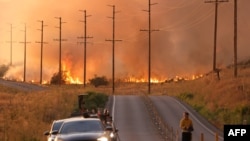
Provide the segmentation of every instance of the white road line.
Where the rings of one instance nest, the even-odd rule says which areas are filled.
[[[115,96],[113,96],[113,100],[112,109],[112,117],[114,121],[115,119]]]
[[[175,100],[176,102],[177,103],[183,107],[187,112],[188,110],[190,115],[191,114],[196,121],[204,128],[208,131],[209,131],[213,136],[214,132],[208,128],[195,117],[192,113],[193,112],[191,112],[182,104],[177,100],[171,97],[171,98]],[[223,137],[219,136],[219,138],[223,139]]]

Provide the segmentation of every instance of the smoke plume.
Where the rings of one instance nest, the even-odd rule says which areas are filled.
[[[131,76],[142,78],[147,78],[148,70],[148,51],[149,41],[148,32],[140,30],[148,30],[148,0],[75,0],[71,1],[65,0],[21,0],[0,0],[0,16],[1,20],[0,27],[0,64],[9,64],[10,58],[10,23],[13,27],[12,31],[13,45],[13,65],[8,72],[7,76],[22,76],[23,72],[24,52],[24,44],[19,42],[24,42],[24,27],[25,23],[27,27],[26,33],[27,46],[27,80],[33,80],[38,81],[40,72],[40,44],[35,42],[40,42],[41,34],[41,20],[44,20],[44,38],[43,67],[43,76],[45,80],[49,80],[54,73],[58,72],[59,54],[59,42],[54,40],[59,39],[59,22],[58,17],[62,17],[62,38],[66,40],[62,42],[62,57],[63,61],[73,76],[82,79],[83,75],[83,64],[84,46],[80,42],[85,41],[76,37],[84,36],[84,15],[78,10],[86,10],[88,15],[87,20],[87,36],[92,37],[87,39],[87,78],[93,78],[94,75],[106,75],[109,79],[112,75],[112,42],[105,40],[112,40],[112,17],[115,21],[115,39],[120,41],[115,41],[115,70],[116,78],[120,78]],[[215,7],[213,3],[206,3],[202,0],[151,0],[151,34],[151,65],[152,77],[163,79],[173,77],[177,75],[182,76],[189,76],[193,74],[200,74],[208,72],[212,70],[213,55],[214,21],[214,9]],[[219,3],[218,18],[217,51],[217,67],[221,68],[233,62],[234,17],[233,12],[234,5],[233,1]],[[247,15],[250,9],[246,6],[250,4],[250,0],[240,0],[238,3],[238,60],[246,59],[249,55],[248,49],[250,32],[250,21]],[[113,13],[111,5],[115,5],[115,19]]]

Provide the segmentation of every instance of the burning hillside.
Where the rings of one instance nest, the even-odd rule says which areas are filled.
[[[112,39],[113,32],[112,20],[106,17],[112,17],[112,8],[106,5],[115,5],[117,11],[122,11],[115,17],[115,33],[117,40],[123,40],[115,44],[115,75],[116,79],[127,78],[123,81],[132,82],[144,82],[148,81],[147,75],[148,67],[148,46],[149,37],[147,33],[139,30],[148,28],[148,14],[141,11],[148,8],[148,2],[140,0],[117,1],[113,0],[97,1],[84,1],[80,0],[70,1],[61,1],[57,0],[49,1],[34,0],[24,1],[14,1],[6,0],[0,2],[0,16],[2,23],[11,23],[10,25],[0,24],[0,34],[1,38],[0,47],[0,64],[5,64],[12,60],[13,65],[4,77],[20,81],[23,81],[24,59],[24,46],[27,45],[27,57],[26,76],[28,82],[39,82],[40,68],[40,46],[41,32],[37,30],[41,28],[40,22],[36,20],[44,20],[44,25],[48,25],[44,29],[44,41],[50,44],[44,44],[43,61],[43,79],[44,83],[48,83],[55,72],[58,72],[58,36],[60,34],[64,42],[61,43],[63,59],[67,58],[71,63],[66,70],[68,83],[83,83],[83,78],[84,46],[76,43],[82,43],[85,41],[76,37],[83,37],[84,29],[84,22],[78,22],[83,20],[83,14],[76,9],[86,9],[88,15],[94,15],[88,18],[87,27],[87,37],[95,37],[87,41],[86,64],[87,80],[97,75],[112,77],[112,43],[105,41]],[[152,32],[151,53],[151,82],[159,83],[168,80],[191,80],[211,69],[213,57],[213,38],[214,4],[205,4],[202,0],[178,1],[157,0],[155,2],[160,4],[152,6],[152,29],[159,29],[159,32]],[[232,12],[233,8],[233,0],[223,4],[218,8],[220,8],[218,27],[217,45],[217,61],[216,67],[221,68],[232,62],[233,54],[233,16]],[[241,0],[238,4],[239,21],[238,25],[239,35],[238,33],[239,41],[238,60],[243,59],[249,55],[248,48],[249,42],[248,38],[250,33],[250,21],[248,17],[249,10],[248,6],[250,2],[249,0]],[[24,32],[18,32],[24,30],[24,24],[20,24],[20,20],[28,26],[25,31],[27,39],[27,44],[24,44]],[[59,27],[59,21],[54,17],[61,17],[62,23],[61,30],[54,27]],[[21,42],[12,45],[10,41]],[[10,54],[10,46],[14,48]],[[9,33],[5,33],[5,31],[13,31]],[[12,52],[12,58],[9,57]]]

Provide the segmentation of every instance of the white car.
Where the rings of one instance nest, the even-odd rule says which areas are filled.
[[[59,128],[60,130],[62,123],[63,125],[63,122],[67,120],[79,118],[79,119],[83,119],[83,117],[81,116],[79,117],[75,117],[63,119],[55,120],[52,122],[51,129],[47,131],[44,132],[44,135],[47,136],[47,141],[54,141],[56,136],[57,135],[53,135],[52,132],[59,131]]]
[[[53,131],[52,134],[55,135],[56,135],[55,140],[56,141],[112,141],[112,137],[110,133],[110,131],[106,130],[106,129],[101,120],[97,118],[84,118],[80,119],[77,119],[65,120],[58,131]]]
[[[62,119],[60,120],[55,120],[52,122],[51,129],[49,131],[45,131],[44,134],[45,135],[47,136],[47,141],[54,141],[55,137],[56,136],[51,134],[52,132],[57,130],[57,132],[60,128],[64,120]]]

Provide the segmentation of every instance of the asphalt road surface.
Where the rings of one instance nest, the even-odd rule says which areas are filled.
[[[113,111],[113,116],[117,129],[118,127],[119,133],[120,141],[162,141],[163,139],[157,131],[156,127],[153,123],[150,116],[149,115],[145,105],[141,97],[139,96],[134,95],[134,96],[130,95],[132,96],[125,95],[127,96],[115,96],[113,105],[114,107]]]
[[[17,89],[27,91],[37,91],[44,90],[45,88],[44,86],[40,85],[36,85],[31,83],[27,83],[21,82],[11,81],[0,79],[0,84],[8,87]]]
[[[215,133],[217,133],[221,136],[219,136],[219,141],[223,141],[222,132],[209,123],[196,112],[193,110],[188,106],[183,103],[182,103],[174,98],[167,96],[150,96],[150,98],[154,104],[157,110],[166,123],[176,131],[179,130],[179,140],[181,140],[181,135],[179,125],[180,119],[182,118],[182,114],[184,111],[188,111],[193,122],[194,130],[192,138],[193,141],[200,141],[201,135],[202,132],[204,135],[204,141],[216,141],[215,138]]]
[[[141,97],[134,95],[129,95],[131,96],[125,95],[127,96],[115,96],[113,100],[113,111],[112,115],[113,115],[116,126],[119,130],[120,141],[162,141],[163,139],[157,130],[157,127],[153,123],[149,113]],[[195,111],[189,106],[181,102],[174,98],[167,96],[149,96],[155,106],[160,115],[163,119],[168,125],[168,126],[172,127],[175,133],[178,133],[178,140],[181,141],[181,131],[179,127],[179,122],[182,117],[183,111],[188,111],[193,122],[194,128],[195,129],[193,133],[192,140],[195,141],[201,141],[201,134],[205,135],[204,136],[204,141],[216,141],[215,133],[218,133],[219,137],[219,141],[224,141],[222,131],[221,131],[215,127],[202,117]]]

